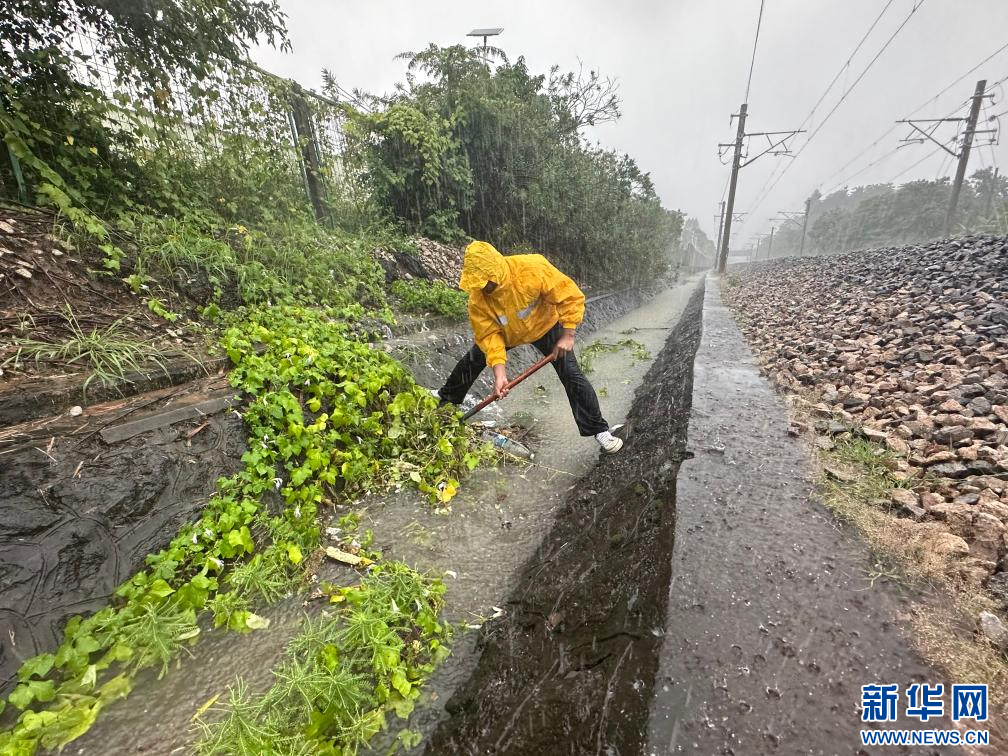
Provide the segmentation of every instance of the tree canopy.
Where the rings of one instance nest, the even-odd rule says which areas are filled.
[[[922,242],[941,237],[951,192],[950,179],[943,177],[935,180],[918,180],[899,185],[875,184],[842,189],[825,196],[814,194],[811,201],[805,253],[826,254],[857,249]],[[965,182],[960,195],[952,233],[973,232],[1008,233],[1008,178],[996,175],[991,168],[975,171]],[[773,256],[796,255],[800,248],[801,225],[800,219],[777,229],[773,244]]]
[[[507,249],[546,251],[577,275],[587,279],[625,280],[629,275],[652,276],[663,271],[678,240],[683,217],[662,208],[649,176],[629,157],[588,144],[581,131],[585,126],[617,119],[620,105],[614,82],[593,71],[562,74],[555,68],[547,74],[533,74],[522,57],[510,63],[500,51],[433,46],[401,56],[407,63],[406,79],[390,97],[374,100],[375,112],[358,112],[353,120],[359,164],[380,204],[410,228],[445,240],[466,235],[492,240]]]

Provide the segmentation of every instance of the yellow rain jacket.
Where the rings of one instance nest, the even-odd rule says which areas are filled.
[[[486,356],[488,366],[506,363],[506,349],[536,341],[559,321],[564,328],[576,328],[583,320],[585,297],[576,284],[539,254],[503,256],[489,243],[474,240],[466,249],[459,286],[469,294],[468,313],[477,344]],[[497,283],[497,288],[487,296],[481,290],[489,280]]]

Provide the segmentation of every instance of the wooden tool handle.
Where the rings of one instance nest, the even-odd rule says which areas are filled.
[[[546,365],[552,363],[555,359],[555,353],[551,353],[543,358],[518,376],[505,385],[508,391],[513,388]],[[467,420],[496,400],[498,397],[491,395],[463,415],[463,421]]]

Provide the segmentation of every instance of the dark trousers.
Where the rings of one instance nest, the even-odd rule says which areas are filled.
[[[565,357],[555,360],[552,364],[566,392],[576,424],[581,436],[591,436],[609,429],[609,425],[602,416],[595,390],[580,369],[573,353],[568,353]],[[439,393],[441,399],[456,405],[461,404],[472,385],[486,366],[485,355],[475,343],[452,371]],[[563,332],[562,326],[558,323],[532,345],[544,356],[551,353]]]

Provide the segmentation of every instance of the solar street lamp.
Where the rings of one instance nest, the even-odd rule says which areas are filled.
[[[483,37],[483,46],[484,54],[486,53],[488,37],[500,35],[504,28],[477,28],[468,33],[466,36],[475,37]]]

